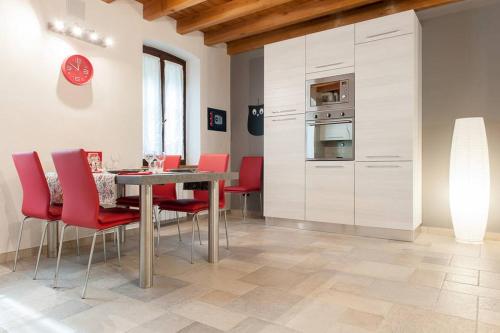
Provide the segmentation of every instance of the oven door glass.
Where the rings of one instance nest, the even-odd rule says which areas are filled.
[[[308,122],[306,126],[306,136],[307,140],[306,147],[306,158],[309,160],[353,160],[353,134],[352,121],[343,121],[341,122]]]

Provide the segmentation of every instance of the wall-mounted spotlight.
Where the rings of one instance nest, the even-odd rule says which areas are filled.
[[[61,20],[55,20],[48,23],[48,27],[51,31],[62,34],[70,36],[87,42],[104,47],[110,47],[115,43],[111,37],[104,37],[99,34],[94,30],[88,29],[76,24],[70,24],[65,22]]]

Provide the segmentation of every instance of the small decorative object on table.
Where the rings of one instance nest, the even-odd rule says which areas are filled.
[[[102,172],[102,152],[94,151],[90,151],[86,152],[88,162],[93,173],[97,173]]]

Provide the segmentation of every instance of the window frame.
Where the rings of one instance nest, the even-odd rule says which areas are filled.
[[[143,45],[143,53],[151,55],[159,58],[160,60],[161,95],[162,117],[162,151],[165,151],[165,131],[164,124],[166,120],[165,117],[165,65],[164,61],[169,61],[178,64],[182,66],[183,74],[183,158],[181,161],[182,164],[185,164],[187,148],[186,150],[186,136],[187,138],[186,129],[186,83],[187,79],[186,74],[186,61],[173,55],[166,52],[149,46]]]

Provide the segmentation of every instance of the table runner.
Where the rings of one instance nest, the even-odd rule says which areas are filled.
[[[94,179],[97,187],[99,198],[100,205],[115,205],[117,197],[117,185],[115,181],[116,175],[109,173],[93,173]],[[63,195],[61,186],[58,177],[57,173],[53,172],[48,172],[45,174],[51,195],[51,202],[54,204],[63,204]]]

